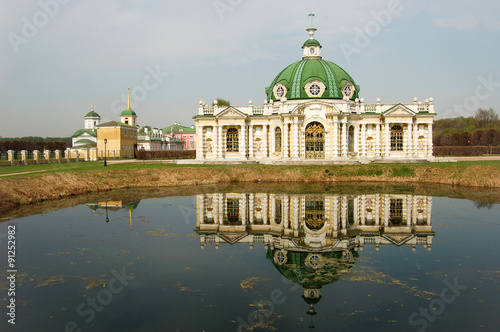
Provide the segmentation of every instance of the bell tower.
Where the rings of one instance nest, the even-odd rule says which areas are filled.
[[[120,116],[120,122],[132,126],[136,126],[136,122],[137,116],[135,112],[131,109],[130,102],[130,88],[128,88],[128,100],[127,109],[123,111],[122,112]]]

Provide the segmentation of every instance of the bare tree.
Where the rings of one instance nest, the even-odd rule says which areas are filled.
[[[498,122],[499,118],[498,114],[491,108],[489,110],[479,109],[476,111],[475,116],[476,121],[477,119],[478,127],[481,127],[480,128],[496,122]]]

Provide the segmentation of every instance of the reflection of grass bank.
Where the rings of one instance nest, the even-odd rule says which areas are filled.
[[[278,187],[289,187],[291,182],[304,184],[323,183],[336,187],[339,182],[354,184],[369,182],[417,183],[444,184],[464,187],[500,188],[500,161],[470,161],[453,163],[397,164],[339,165],[310,165],[306,166],[286,165],[189,165],[132,163],[128,164],[114,164],[104,168],[101,162],[88,162],[42,165],[4,167],[0,168],[0,174],[9,174],[0,178],[0,205],[6,207],[68,197],[87,193],[107,191],[120,188],[151,188],[229,183],[245,183],[245,187],[252,183],[276,183]],[[29,173],[24,172],[41,171],[45,172]]]

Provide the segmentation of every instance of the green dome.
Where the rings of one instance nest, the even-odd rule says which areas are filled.
[[[274,254],[280,249],[269,249],[265,257],[271,260],[276,269],[285,277],[292,282],[307,288],[320,288],[325,285],[331,284],[344,277],[354,265],[354,261],[344,261],[342,251],[319,253],[317,255],[322,257],[325,265],[315,270],[307,266],[306,259],[312,253],[304,252],[287,251],[287,262],[282,265],[278,265],[274,260]],[[353,257],[357,258],[357,253],[353,251]]]
[[[92,111],[91,111],[85,115],[85,118],[100,118],[100,117],[96,112]]]
[[[129,109],[127,110],[122,111],[121,115],[119,116],[136,116],[136,113],[132,110]]]
[[[303,47],[310,46],[321,46],[319,42],[315,39],[311,39],[313,38],[309,39],[303,44]]]
[[[286,93],[285,97],[289,100],[300,99],[343,99],[344,95],[343,90],[347,83],[354,92],[349,98],[353,100],[359,97],[359,92],[360,88],[355,83],[353,79],[344,69],[332,62],[320,58],[316,59],[303,59],[290,65],[280,72],[272,82],[270,86],[266,88],[267,100],[279,101],[274,92],[276,86],[280,83],[286,88]],[[309,95],[306,91],[306,85],[313,81],[322,82],[323,86],[319,95],[313,96]],[[310,38],[304,45],[308,43],[313,43],[318,41]]]

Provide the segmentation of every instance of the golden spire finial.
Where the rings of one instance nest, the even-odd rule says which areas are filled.
[[[130,87],[128,87],[128,105],[127,110],[131,110],[130,103]]]
[[[129,217],[130,227],[130,231],[132,231],[132,210],[129,210]]]

